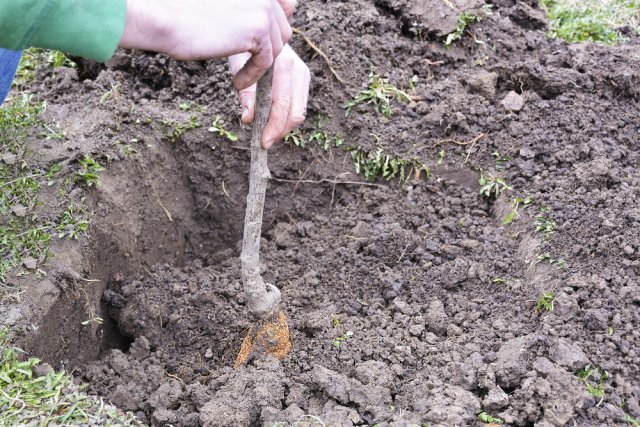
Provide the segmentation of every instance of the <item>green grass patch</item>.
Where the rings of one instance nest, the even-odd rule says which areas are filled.
[[[38,375],[36,369],[40,362],[38,358],[24,356],[22,351],[10,346],[6,331],[0,331],[0,425],[5,426],[31,425],[35,426],[58,425],[89,425],[126,426],[141,425],[132,414],[125,414],[95,396],[90,396],[83,392],[80,386],[73,383],[71,376],[64,371],[49,370]]]
[[[41,67],[50,67],[54,69],[63,66],[74,68],[78,66],[63,53],[58,51],[39,48],[29,48],[24,51],[14,79],[14,84],[25,84],[35,80],[37,70]]]
[[[626,41],[626,38],[619,29],[626,26],[633,29],[636,33],[640,33],[640,1],[636,0],[540,0],[540,5],[546,12],[550,21],[550,27],[548,35],[553,38],[560,38],[572,42],[601,42],[611,45]]]
[[[8,281],[8,273],[16,268],[19,275],[28,271],[39,273],[38,266],[49,258],[49,243],[56,234],[58,238],[77,238],[88,229],[88,216],[81,206],[71,204],[55,218],[56,213],[47,208],[48,219],[43,219],[38,215],[40,203],[38,196],[41,191],[54,186],[61,195],[61,210],[65,199],[74,183],[87,187],[99,185],[99,172],[104,169],[98,162],[88,156],[79,161],[79,168],[73,177],[64,177],[61,164],[41,165],[29,162],[28,143],[31,138],[45,137],[47,125],[39,119],[39,115],[45,110],[45,105],[32,96],[24,94],[10,100],[0,108],[0,301],[17,299],[21,291]],[[51,206],[54,210],[58,207]]]
[[[0,110],[0,219],[0,290],[0,300],[6,285],[6,277],[9,270],[25,262],[32,264],[34,260],[40,260],[46,257],[50,236],[32,212],[37,204],[37,195],[41,185],[41,179],[45,172],[31,167],[24,160],[26,140],[31,131],[39,125],[38,115],[44,110],[44,105],[30,96],[25,95],[4,105]]]
[[[369,181],[375,181],[379,179],[390,180],[398,178],[403,186],[413,177],[417,179],[420,177],[422,171],[424,171],[427,178],[430,176],[430,169],[417,158],[411,159],[405,159],[385,153],[383,149],[379,148],[374,151],[368,151],[358,147],[351,146],[346,148],[346,151],[350,152],[355,165],[355,170],[357,174],[361,174]]]
[[[348,102],[345,106],[345,116],[349,116],[353,108],[359,105],[372,105],[375,112],[383,114],[387,118],[391,116],[393,112],[392,103],[395,101],[409,102],[412,98],[404,91],[399,89],[387,79],[371,72],[369,75],[369,84],[367,88],[363,90],[353,99]]]

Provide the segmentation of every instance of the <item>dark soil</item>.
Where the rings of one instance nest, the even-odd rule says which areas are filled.
[[[545,18],[534,2],[502,0],[452,48],[443,47],[442,36],[451,31],[451,18],[444,11],[439,21],[430,12],[445,3],[414,0],[360,0],[348,2],[302,1],[294,23],[323,50],[347,85],[340,85],[321,58],[298,36],[292,43],[312,69],[313,87],[305,133],[313,132],[315,117],[322,117],[325,130],[345,136],[345,144],[419,160],[430,167],[431,177],[370,183],[355,174],[350,154],[340,149],[298,148],[283,144],[269,151],[273,180],[268,191],[262,247],[265,279],[281,288],[293,339],[293,352],[282,363],[265,359],[234,370],[230,368],[250,321],[241,284],[238,258],[248,174],[247,132],[235,125],[239,108],[223,62],[179,63],[157,55],[121,53],[103,68],[87,64],[78,71],[86,79],[50,77],[42,83],[53,116],[77,131],[65,158],[87,151],[115,159],[103,177],[103,186],[87,194],[96,212],[91,235],[75,269],[102,280],[87,293],[108,321],[74,347],[60,347],[41,333],[31,340],[30,350],[56,363],[67,359],[90,389],[153,425],[201,426],[298,425],[475,425],[482,410],[515,426],[626,425],[625,416],[640,417],[640,211],[635,200],[640,192],[639,150],[640,41],[614,48],[547,40]],[[405,89],[411,76],[418,75],[412,103],[396,103],[390,119],[359,106],[346,118],[343,105],[366,86],[369,69]],[[230,129],[240,130],[240,142],[231,143],[201,127],[172,139],[160,119],[188,121],[191,113],[178,110],[178,104],[189,101],[207,106],[206,121],[220,113]],[[479,174],[501,176],[512,187],[495,199],[480,195]],[[112,143],[115,138],[141,139],[138,157],[126,158]],[[534,199],[529,207],[520,206],[513,224],[503,223],[516,197]],[[554,296],[553,310],[535,309],[539,298],[550,291]],[[100,95],[116,85],[119,91],[111,102],[99,103]],[[604,398],[588,393],[587,384],[604,389]],[[594,374],[585,381],[578,374],[588,366]],[[476,8],[481,2],[451,2]],[[543,225],[553,228],[546,234],[535,229]]]

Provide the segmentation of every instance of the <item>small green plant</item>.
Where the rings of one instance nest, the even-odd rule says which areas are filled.
[[[351,331],[347,331],[342,335],[335,338],[332,342],[332,346],[337,349],[339,349],[343,343],[345,343],[352,335],[353,337],[353,332]]]
[[[471,11],[466,11],[460,14],[458,18],[455,30],[452,33],[448,34],[443,44],[448,47],[452,45],[455,41],[460,40],[469,26],[482,20],[486,16],[492,14],[492,5],[487,4],[483,6],[481,11],[478,14]]]
[[[593,370],[590,365],[588,365],[577,372],[578,378],[584,384],[587,392],[592,396],[601,400],[596,406],[599,406],[605,396],[605,386],[606,382],[609,378],[609,373],[601,368],[597,368],[597,372]]]
[[[504,191],[510,190],[512,189],[505,181],[502,177],[490,174],[485,175],[482,171],[479,179],[480,189],[480,194],[488,198],[495,197],[493,198],[498,198],[500,194]]]
[[[331,322],[334,328],[335,328],[339,327],[341,323],[339,319],[336,315],[332,315],[331,318]]]
[[[314,128],[309,136],[305,137],[299,129],[293,131],[286,135],[284,139],[285,143],[292,144],[300,148],[306,148],[309,143],[316,142],[324,151],[328,151],[332,148],[338,148],[342,146],[344,142],[344,138],[338,134],[332,134],[323,129],[322,117],[317,117]]]
[[[138,138],[134,138],[129,141],[129,143],[123,143],[122,141],[118,140],[114,141],[112,145],[115,146],[121,146],[120,150],[124,156],[128,158],[132,155],[134,154],[138,154],[140,152],[133,145],[141,142]]]
[[[22,84],[30,82],[35,79],[36,72],[41,62],[40,57],[43,50],[39,48],[30,48],[24,50],[18,68],[16,72],[16,76],[14,80],[14,84]]]
[[[47,184],[48,187],[52,186],[54,182],[54,178],[58,173],[62,171],[63,167],[62,164],[58,163],[51,166],[44,176],[46,180]]]
[[[414,93],[416,89],[416,85],[419,81],[420,80],[418,76],[417,75],[413,75],[409,80],[408,84],[410,93]]]
[[[446,153],[444,149],[441,149],[438,154],[438,159],[436,163],[438,165],[442,165],[444,162],[445,157]]]
[[[375,112],[380,113],[387,117],[391,116],[393,112],[392,105],[392,101],[403,101],[408,102],[412,100],[409,95],[389,82],[389,80],[371,72],[369,75],[369,84],[367,88],[362,91],[352,100],[346,104],[345,116],[349,115],[353,107],[363,104],[372,104]]]
[[[626,414],[624,420],[627,423],[631,426],[634,427],[640,427],[640,420],[637,419],[628,414]]]
[[[99,103],[102,104],[110,100],[115,99],[117,100],[119,98],[120,94],[119,90],[121,85],[119,83],[115,84],[111,83],[111,88],[100,97]]]
[[[103,166],[89,155],[85,155],[83,159],[79,161],[81,167],[76,173],[74,177],[74,182],[79,183],[88,187],[96,186],[100,185],[100,178],[98,173],[105,170]]]
[[[166,134],[172,142],[174,142],[185,134],[187,131],[199,128],[201,126],[196,115],[192,115],[187,122],[176,122],[172,120],[168,119],[163,119],[161,123],[169,129]]]
[[[551,265],[556,266],[556,268],[561,269],[565,268],[566,266],[566,261],[562,258],[556,258],[551,254],[549,252],[546,252],[542,253],[538,253],[536,256],[536,261],[538,262],[542,262],[546,261]]]
[[[501,284],[508,283],[508,279],[500,277],[497,277],[493,279],[494,284],[495,283],[499,283]]]
[[[104,321],[104,319],[96,316],[92,318],[81,322],[81,325],[86,326],[90,324],[94,323],[97,325],[101,325]]]
[[[70,59],[62,52],[53,50],[54,51],[49,51],[48,62],[55,68],[65,66],[71,68],[76,68],[77,64]]]
[[[211,126],[208,129],[209,132],[216,133],[223,137],[227,138],[231,141],[237,141],[238,138],[235,132],[231,131],[227,131],[224,127],[224,121],[218,114],[214,119]]]
[[[308,141],[311,142],[316,142],[326,151],[333,147],[338,148],[345,142],[341,135],[332,135],[322,130],[321,125],[318,123],[313,133],[309,136]]]
[[[493,154],[495,161],[495,170],[498,171],[502,170],[507,162],[511,161],[513,159],[507,154],[501,154],[497,151],[493,153]]]
[[[292,144],[300,148],[305,148],[306,146],[306,141],[304,136],[299,129],[295,129],[295,130],[291,132],[284,137],[284,142],[290,144]]]
[[[89,226],[89,221],[79,216],[77,211],[80,210],[74,203],[70,203],[63,215],[58,226],[55,228],[58,232],[58,238],[62,238],[67,237],[73,239],[78,239],[79,236],[87,231]]]
[[[556,222],[543,214],[541,214],[535,217],[536,226],[535,230],[542,233],[544,237],[544,240],[550,240],[551,236],[555,231],[557,225]]]
[[[444,46],[449,46],[454,42],[461,39],[468,26],[474,23],[480,22],[482,19],[480,16],[472,12],[464,12],[458,16],[457,24],[455,29],[452,33],[448,34],[444,42]]]
[[[365,180],[374,181],[379,178],[390,180],[398,177],[404,186],[412,176],[418,177],[423,169],[428,177],[430,173],[429,168],[418,159],[407,160],[384,153],[381,147],[374,152],[369,152],[357,147],[352,147],[346,150],[350,152],[355,164],[356,174],[364,174]]]
[[[554,308],[554,304],[555,296],[553,292],[544,292],[541,296],[536,303],[535,308],[535,313],[540,314],[545,311],[550,313]]]
[[[500,418],[493,416],[489,414],[484,411],[481,412],[477,414],[477,419],[483,423],[502,424],[504,423],[504,420]]]
[[[205,111],[206,109],[207,108],[197,103],[184,102],[184,103],[179,104],[179,106],[180,110],[184,111],[188,111],[193,110],[201,113]]]
[[[560,38],[572,42],[601,42],[611,45],[628,40],[619,30],[625,26],[632,28],[636,33],[640,32],[640,4],[634,0],[540,0],[540,6],[547,14],[550,22],[548,36],[552,38]]]
[[[518,210],[521,205],[525,207],[525,208],[529,206],[533,203],[533,199],[529,196],[523,198],[519,197],[515,198],[512,203],[512,207],[510,211],[506,216],[503,221],[503,225],[508,225],[512,223],[518,216]]]

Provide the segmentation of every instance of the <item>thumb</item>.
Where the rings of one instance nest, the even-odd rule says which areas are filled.
[[[241,119],[244,124],[249,124],[253,121],[255,113],[256,86],[255,84],[247,88],[239,91],[240,100],[242,108],[242,114]],[[232,74],[235,75],[245,64],[251,56],[248,52],[229,56],[229,62]]]
[[[241,119],[244,124],[249,124],[253,121],[255,114],[256,92],[256,83],[248,88],[244,89],[239,92],[240,100],[242,107],[242,114]]]

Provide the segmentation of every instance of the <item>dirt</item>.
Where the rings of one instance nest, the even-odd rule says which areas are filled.
[[[58,243],[45,280],[30,286],[26,305],[12,322],[39,321],[37,332],[25,327],[25,347],[55,366],[72,367],[89,388],[149,424],[186,426],[271,425],[476,425],[481,410],[514,426],[626,425],[625,416],[640,418],[640,290],[639,285],[640,211],[635,200],[640,191],[639,154],[640,40],[615,48],[547,40],[545,16],[532,2],[502,0],[452,48],[444,48],[441,38],[456,26],[444,2],[386,0],[342,2],[302,1],[294,23],[327,54],[346,86],[334,79],[326,63],[298,35],[292,43],[313,71],[309,116],[302,133],[313,133],[317,116],[327,132],[342,134],[346,144],[420,161],[431,168],[429,178],[368,182],[355,173],[351,155],[342,149],[298,148],[284,143],[269,151],[273,179],[268,190],[262,246],[263,277],[280,288],[293,337],[293,352],[283,361],[257,360],[235,370],[230,368],[250,321],[240,281],[239,247],[247,188],[249,132],[238,125],[239,106],[223,62],[179,63],[158,55],[122,52],[103,67],[81,62],[79,69],[40,75],[41,91],[49,105],[47,115],[68,130],[65,144],[40,147],[41,162],[68,159],[69,167],[86,151],[111,160],[100,187],[73,195],[88,202],[94,211],[89,237],[80,243]],[[391,119],[373,113],[370,107],[357,107],[345,118],[344,104],[367,85],[369,69],[404,89],[413,75],[419,76],[410,103],[395,103]],[[480,195],[479,174],[501,176],[511,187],[496,199]],[[217,113],[241,138],[233,143],[206,130]],[[203,126],[173,138],[163,118],[186,123],[194,113]],[[530,206],[521,205],[514,223],[503,224],[515,198],[532,198]],[[594,373],[586,382],[605,391],[603,398],[590,394],[578,374],[588,366]],[[554,310],[535,309],[540,298],[552,291]],[[127,157],[115,140],[132,141],[138,154]],[[451,2],[457,10],[480,10],[481,2]],[[203,114],[177,108],[186,101],[207,107]],[[102,314],[103,325],[79,326],[91,314]],[[535,228],[555,223],[547,235]],[[69,271],[100,282],[84,282]],[[109,89],[113,97],[99,101]]]

